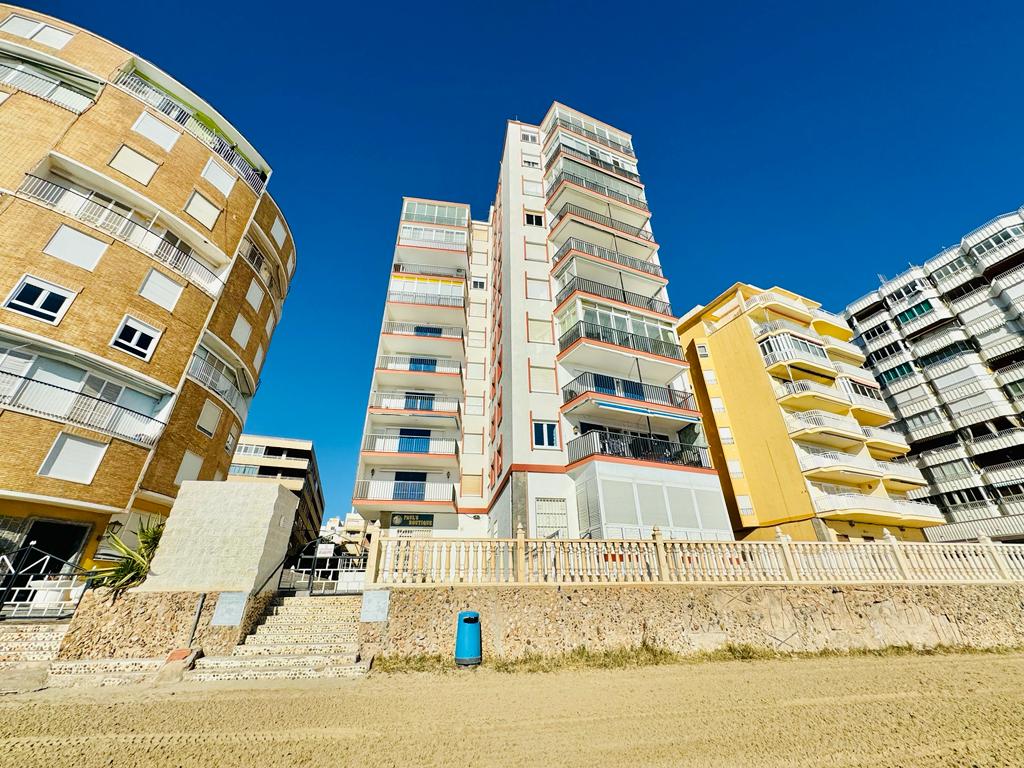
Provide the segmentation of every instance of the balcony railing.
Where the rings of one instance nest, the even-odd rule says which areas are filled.
[[[691,393],[683,392],[667,387],[663,387],[586,372],[577,377],[562,388],[563,403],[567,403],[584,393],[591,392],[597,394],[612,395],[646,403],[665,405],[692,410],[697,410],[695,398]]]
[[[596,142],[632,157],[636,156],[631,146],[616,141],[607,137],[603,137],[598,134],[583,127],[572,123],[564,118],[556,117],[548,128],[549,133],[555,128],[559,127],[588,139]]]
[[[437,326],[420,323],[385,321],[382,326],[382,334],[405,335],[427,338],[462,339],[464,334],[462,327],[452,326]]]
[[[280,288],[269,260],[258,246],[257,247],[247,235],[242,237],[239,252],[257,272],[275,297],[283,300],[284,292]]]
[[[791,433],[807,429],[822,428],[839,430],[859,435],[863,434],[861,426],[855,419],[818,410],[791,412],[785,414],[785,420]]]
[[[217,394],[230,406],[234,409],[244,423],[249,405],[248,399],[244,396],[233,382],[218,369],[203,358],[193,355],[187,371],[187,375]]]
[[[831,323],[839,327],[850,329],[849,323],[840,315],[821,308],[816,308],[811,311],[814,319],[820,320]]]
[[[49,180],[28,174],[19,188],[19,193],[58,212],[101,230],[143,252],[182,275],[212,296],[219,295],[223,283],[215,273],[189,254],[157,233],[108,207],[105,203]]]
[[[682,351],[679,345],[664,340],[630,333],[609,327],[581,321],[565,332],[559,339],[559,350],[563,351],[581,338],[595,340],[634,350],[682,360]]]
[[[766,366],[770,367],[779,364],[787,364],[792,361],[810,363],[826,369],[835,369],[835,363],[825,356],[818,356],[802,350],[794,349],[780,350],[767,353],[762,353]]]
[[[872,496],[860,494],[831,494],[824,496],[816,497],[813,502],[816,509],[819,513],[865,510],[902,515],[919,517],[925,517],[938,521],[943,521],[942,513],[935,505],[924,503],[900,500],[887,497]]]
[[[443,395],[408,394],[404,392],[373,392],[370,399],[369,407],[393,410],[428,411],[443,414],[459,414],[461,402],[459,398]]]
[[[451,437],[409,436],[386,434],[366,434],[363,439],[362,450],[367,452],[405,454],[458,455],[457,439]]]
[[[393,302],[417,304],[433,306],[459,308],[464,306],[464,296],[443,295],[391,290],[388,293],[388,301]]]
[[[827,469],[835,467],[850,467],[867,471],[873,474],[882,475],[880,464],[872,459],[860,457],[854,454],[850,454],[839,451],[827,451],[816,453],[800,451],[798,457],[799,463],[802,470],[807,471],[818,469]]]
[[[403,235],[399,234],[398,244],[424,248],[457,252],[467,252],[467,241],[458,242],[440,239],[436,239]]]
[[[574,292],[577,291],[609,299],[635,307],[652,311],[664,315],[672,316],[672,308],[668,302],[639,294],[583,278],[573,277],[565,285],[554,298],[557,306]]]
[[[147,446],[153,446],[165,425],[160,420],[108,401],[51,384],[0,371],[0,406],[58,421],[73,424]]]
[[[791,331],[816,340],[823,341],[821,334],[809,327],[789,320],[781,319],[777,319],[766,322],[755,324],[754,330],[757,337],[770,333],[784,331]]]
[[[856,392],[849,392],[848,395],[851,402],[855,407],[866,408],[885,413],[892,414],[891,409],[885,401],[879,398],[875,398]]]
[[[459,361],[446,359],[423,358],[408,356],[381,356],[377,358],[376,368],[381,370],[423,372],[449,374],[461,374],[461,365]]]
[[[433,276],[464,278],[466,274],[466,270],[462,268],[422,264],[400,263],[393,263],[392,273],[411,274]]]
[[[565,145],[561,143],[558,148],[545,164],[545,173],[555,163],[560,155],[578,159],[590,164],[611,172],[617,175],[640,184],[640,176],[636,173]]]
[[[575,237],[571,237],[566,240],[553,257],[553,264],[556,265],[572,250],[583,252],[601,259],[619,264],[635,270],[645,272],[660,277],[664,276],[659,264],[629,256],[587,242]]]
[[[645,211],[649,211],[648,204],[642,199],[625,194],[594,181],[590,180],[567,171],[563,170],[555,178],[547,188],[546,197],[548,201],[562,182],[568,182],[621,202],[632,207]]]
[[[571,464],[595,455],[609,456],[658,463],[707,468],[711,467],[709,453],[706,447],[653,438],[621,434],[599,430],[591,430],[579,437],[569,441],[567,445],[568,461]]]
[[[230,165],[258,195],[262,192],[266,183],[266,175],[235,150],[231,142],[199,119],[194,110],[133,72],[121,72],[116,76],[114,83],[137,97],[171,119],[209,147]]]
[[[774,304],[780,304],[791,308],[805,314],[813,314],[812,310],[804,304],[793,298],[780,294],[772,292],[765,292],[748,298],[744,302],[744,309],[749,310],[758,307]]]
[[[837,400],[849,402],[849,393],[834,387],[827,386],[818,382],[807,380],[775,382],[775,389],[777,397],[784,397],[792,395],[809,394],[817,394]]]
[[[552,223],[552,228],[558,225],[568,214],[618,231],[644,241],[653,242],[653,236],[651,232],[601,214],[596,213],[567,202],[560,210]]]
[[[29,71],[19,70],[0,62],[0,82],[16,89],[30,94],[55,104],[77,114],[81,114],[94,104],[93,98],[72,89],[61,83],[56,83],[50,79],[39,76]]]
[[[443,482],[413,481],[361,480],[356,482],[353,494],[353,500],[450,502],[455,503],[455,488],[453,483]]]
[[[882,440],[892,443],[903,445],[907,445],[906,438],[900,433],[894,430],[868,426],[862,426],[862,430],[869,439]]]

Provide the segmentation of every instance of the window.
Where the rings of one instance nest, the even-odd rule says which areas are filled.
[[[523,191],[524,195],[539,196],[543,196],[543,187],[541,181],[533,181],[524,179],[522,183]]]
[[[179,132],[148,112],[143,111],[133,125],[132,130],[148,139],[167,151],[171,151],[179,136]]]
[[[715,370],[708,369],[703,371],[703,376],[706,384],[717,384],[717,378]]]
[[[866,362],[868,365],[873,366],[880,361],[888,358],[905,350],[905,346],[902,342],[897,340],[897,341],[890,343],[878,348],[877,350],[867,355]]]
[[[121,324],[111,343],[112,346],[147,361],[150,359],[161,334],[157,329],[130,316],[126,315]]]
[[[739,511],[741,515],[748,515],[753,514],[754,510],[751,499],[749,495],[737,495],[736,500]]]
[[[529,391],[533,392],[550,393],[557,393],[556,380],[556,373],[554,368],[536,366],[531,364],[528,369],[529,377]]]
[[[174,485],[180,486],[183,482],[197,480],[201,471],[203,462],[203,457],[191,451],[186,450],[174,480]]]
[[[253,278],[246,295],[246,300],[254,310],[259,311],[263,301],[265,294],[257,279]]]
[[[866,330],[861,335],[863,340],[870,340],[888,333],[891,329],[887,321],[882,321],[881,323]]]
[[[486,346],[485,337],[485,333],[482,331],[477,331],[469,330],[467,336],[467,346],[470,347],[482,348]]]
[[[467,395],[465,398],[465,415],[483,415],[484,409],[482,396],[475,396]]]
[[[287,232],[280,216],[277,216],[271,228],[270,234],[279,248],[283,247],[285,241],[287,236]]]
[[[460,226],[467,226],[469,211],[467,207],[461,206],[446,205],[416,200],[405,200],[402,218],[408,221],[413,221]]]
[[[958,356],[971,353],[976,351],[970,342],[964,341],[957,341],[952,344],[945,347],[933,353],[921,356],[918,360],[920,367],[926,367],[938,364],[954,358]]]
[[[474,289],[486,289],[486,281],[482,278],[478,278],[474,277],[472,280],[471,287]]]
[[[901,303],[919,293],[923,287],[918,281],[915,280],[910,283],[895,290],[884,297],[888,303],[893,304]]]
[[[25,276],[10,295],[5,304],[7,308],[53,324],[58,324],[74,298],[75,294],[68,290],[30,276]]]
[[[703,344],[697,344],[696,347],[698,357],[702,358],[706,358],[709,356],[708,347]]]
[[[234,475],[243,475],[254,476],[258,475],[259,467],[258,465],[237,464],[231,464],[229,467],[229,474]]]
[[[933,310],[933,306],[929,300],[926,300],[902,312],[898,313],[895,317],[897,324],[902,326],[916,318],[925,315]]]
[[[483,454],[483,437],[482,433],[465,433],[463,437],[463,452],[466,454]]]
[[[526,278],[526,297],[530,299],[534,299],[550,301],[551,297],[550,281],[547,279]]]
[[[61,225],[43,250],[44,253],[85,269],[92,271],[104,253],[108,244],[91,236],[65,225]]]
[[[541,421],[533,421],[533,446],[536,448],[550,449],[559,447],[557,422]]]
[[[107,444],[61,432],[56,439],[38,472],[38,475],[85,484],[91,483],[107,448]]]
[[[256,371],[259,372],[262,366],[264,360],[265,352],[262,344],[258,344],[253,360],[253,365]]]
[[[211,157],[208,161],[201,174],[203,178],[210,182],[217,190],[227,197],[230,193],[233,187],[235,180],[235,175],[224,169],[223,166]]]
[[[536,226],[540,227],[544,225],[543,217],[543,213],[525,212],[525,224],[528,226]]]
[[[233,454],[238,438],[239,432],[239,428],[237,425],[233,425],[229,431],[225,441],[225,452],[229,454]]]
[[[272,310],[268,316],[265,328],[266,335],[269,340],[275,327],[276,322],[276,318]]]
[[[903,363],[893,368],[881,371],[878,376],[882,383],[887,383],[910,375],[914,373],[914,366],[910,363]]]
[[[537,498],[535,504],[536,530],[538,538],[551,539],[569,538],[567,504],[565,498]]]
[[[202,409],[196,425],[198,430],[211,437],[215,433],[220,421],[222,410],[218,405],[211,400],[206,400]]]
[[[1007,243],[1020,238],[1024,235],[1024,229],[1020,226],[1013,226],[999,232],[975,246],[970,251],[976,256],[980,256],[998,248]]]
[[[524,154],[521,159],[522,161],[522,166],[527,168],[538,169],[541,167],[540,158],[539,156],[529,155]]]
[[[710,399],[712,410],[715,412],[721,412],[725,411],[723,398],[717,397],[711,397]]]
[[[242,348],[246,348],[250,338],[252,329],[251,324],[243,317],[240,314],[236,319],[230,335],[233,340]]]
[[[744,477],[740,461],[737,459],[728,459],[727,462],[728,470],[731,477],[740,478]]]
[[[5,92],[0,92],[0,104],[1,104],[11,95]]]
[[[193,191],[186,204],[184,210],[208,229],[213,228],[221,212],[215,205],[204,196],[197,191]]]
[[[527,340],[532,342],[545,343],[553,343],[553,327],[551,321],[544,319],[536,319],[527,317]]]
[[[718,430],[720,439],[722,444],[733,444],[734,440],[730,427],[720,427]]]
[[[148,185],[159,166],[157,163],[127,146],[123,145],[117,152],[108,165],[143,185]]]
[[[462,474],[461,479],[461,495],[466,496],[481,497],[483,492],[483,479],[482,474]]]
[[[466,378],[469,380],[483,380],[485,377],[484,364],[480,362],[467,362],[466,367]]]
[[[547,262],[547,247],[545,243],[537,243],[525,242],[525,259],[530,261]]]
[[[10,14],[0,26],[1,31],[30,40],[57,49],[61,49],[72,39],[73,34],[48,24],[15,14]]]
[[[169,311],[173,311],[184,287],[154,268],[151,267],[139,290],[139,295]]]
[[[521,133],[521,138],[522,142],[530,144],[539,144],[539,135],[535,132],[522,130]]]

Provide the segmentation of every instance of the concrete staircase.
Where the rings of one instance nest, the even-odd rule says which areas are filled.
[[[6,620],[0,623],[0,693],[11,693],[36,689],[46,685],[48,667],[56,657],[62,640],[69,626],[68,621],[38,621]]]
[[[361,595],[345,596],[299,596],[278,598],[269,608],[260,625],[228,656],[212,656],[199,659],[194,669],[185,675],[188,680],[209,681],[324,678],[329,677],[357,677],[366,674],[366,665],[359,662],[358,630]]]

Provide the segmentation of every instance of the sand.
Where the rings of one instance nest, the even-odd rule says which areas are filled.
[[[694,766],[1024,766],[1024,655],[952,655],[935,657],[841,658],[688,664],[628,669],[506,674],[487,670],[436,675],[426,673],[379,675],[360,680],[271,683],[178,684],[170,687],[51,690],[0,698],[0,765],[21,767],[110,766],[404,766]]]

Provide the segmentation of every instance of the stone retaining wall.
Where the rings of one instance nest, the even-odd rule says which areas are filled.
[[[61,660],[162,658],[174,649],[186,647],[201,592],[150,592],[130,591],[113,600],[106,590],[91,590],[86,592],[62,641],[57,658]],[[219,593],[207,593],[192,646],[203,650],[207,655],[226,654],[249,632],[262,616],[274,594],[269,592],[249,597],[239,626],[210,626]]]
[[[1024,646],[1024,585],[889,585],[827,586],[668,586],[392,588],[388,618],[385,622],[360,624],[363,656],[372,653],[393,656],[453,653],[457,612],[476,609],[481,615],[484,656],[515,658],[530,653],[559,654],[581,646],[597,651],[647,643],[682,653],[713,649],[731,643],[784,651],[849,650],[901,645],[924,647],[947,645],[980,647]]]

